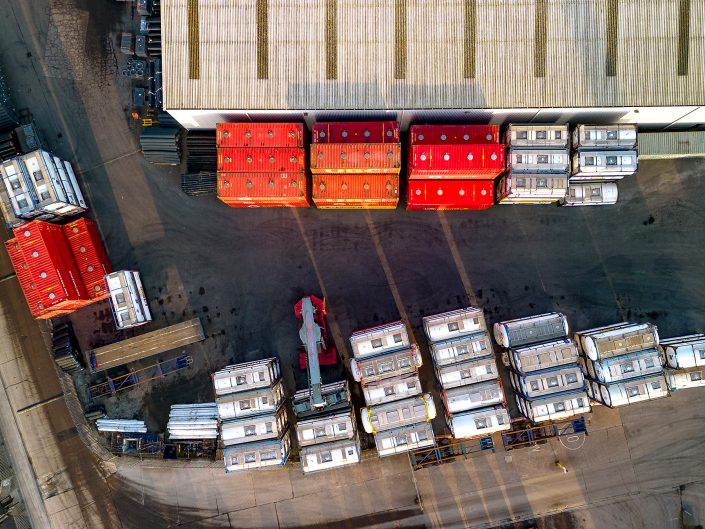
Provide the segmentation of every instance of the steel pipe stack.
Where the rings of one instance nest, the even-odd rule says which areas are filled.
[[[399,123],[392,121],[378,121],[376,122],[334,122],[313,124],[310,163],[312,177],[312,197],[316,206],[321,209],[396,209],[399,197],[399,176],[401,165],[401,146]]]
[[[569,329],[566,317],[560,313],[549,313],[496,323],[494,327],[494,335],[497,342],[506,349],[509,359],[510,380],[515,393],[515,399],[520,412],[526,418],[536,423],[547,421],[563,420],[591,410],[588,395],[585,390],[585,381],[578,362],[578,350],[574,341],[567,337]]]
[[[173,127],[152,126],[143,128],[140,138],[140,143],[143,154],[146,160],[153,164],[166,165],[179,165],[181,160],[181,129]]]
[[[500,380],[492,346],[482,309],[470,307],[423,318],[423,326],[429,342],[446,414],[446,420],[455,438],[482,436],[509,429],[510,421],[506,406],[506,400]]]
[[[192,440],[215,439],[218,437],[218,420],[217,405],[214,403],[205,403],[203,404],[176,404],[171,406],[167,428],[170,440]]]
[[[499,127],[494,125],[414,125],[409,129],[408,186],[407,210],[484,210],[494,205],[495,179],[504,171],[504,148],[499,142]]]
[[[104,432],[142,433],[146,433],[147,431],[146,425],[144,421],[123,419],[113,419],[104,418],[96,420],[97,431]]]
[[[84,361],[70,321],[57,326],[52,329],[52,352],[56,363],[62,370],[68,373],[84,369]]]

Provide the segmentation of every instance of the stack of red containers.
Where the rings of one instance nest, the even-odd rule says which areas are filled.
[[[63,227],[41,221],[33,221],[15,229],[14,233],[15,237],[5,243],[7,250],[33,317],[41,320],[66,314],[100,299],[106,297],[105,287],[95,288],[102,282],[103,270],[111,271],[102,244],[92,223],[88,220],[79,219]],[[74,234],[73,243],[67,239],[65,228]],[[79,231],[74,233],[72,227],[76,227]]]
[[[218,198],[230,206],[235,208],[254,207],[309,207],[306,172],[303,123],[218,123],[216,130],[217,158],[217,188]]]
[[[318,123],[313,126],[310,164],[312,176],[312,198],[317,208],[340,209],[393,209],[397,206],[399,195],[399,175],[401,164],[401,153],[400,132],[398,124],[392,121],[379,121],[375,122],[342,122]]]
[[[489,125],[414,125],[409,130],[410,143],[408,165],[408,193],[407,210],[439,210],[454,209],[477,210],[487,209],[494,204],[494,180],[504,171],[504,148],[499,139],[499,126]]]

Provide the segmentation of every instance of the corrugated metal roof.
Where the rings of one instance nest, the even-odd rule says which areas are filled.
[[[644,133],[639,135],[639,156],[641,160],[648,159],[690,157],[692,156],[701,157],[705,156],[705,131],[690,131],[686,132],[670,132]]]
[[[191,23],[198,23],[198,31],[190,32],[195,41],[189,44],[188,0],[171,0],[162,4],[164,103],[165,109],[373,109],[571,107],[700,105],[705,98],[705,2],[690,2],[689,18],[681,20],[680,0],[404,0],[405,9],[395,9],[397,2],[378,0],[345,0],[337,3],[324,0],[198,0],[198,10],[192,10]],[[325,21],[331,5],[335,10],[335,33]],[[189,53],[189,45],[198,46],[197,53]]]

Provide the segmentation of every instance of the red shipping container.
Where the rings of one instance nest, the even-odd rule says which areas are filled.
[[[305,168],[305,150],[301,148],[223,148],[218,150],[217,159],[217,172],[235,173],[239,172],[248,173],[259,172],[270,173],[279,172],[290,173],[303,172]]]
[[[304,173],[219,173],[217,178],[218,196],[222,201],[234,207],[254,207],[259,206],[282,207],[306,207],[310,205],[307,197],[306,180]]]
[[[218,148],[227,147],[297,147],[302,148],[304,144],[304,125],[300,123],[217,123],[216,128],[216,144]]]
[[[407,210],[481,210],[490,208],[494,203],[494,182],[490,180],[409,180]]]
[[[399,192],[399,176],[388,174],[327,174],[323,175],[313,175],[312,198],[316,205],[337,205],[341,207],[367,204],[387,207],[398,202]]]
[[[102,242],[96,226],[90,219],[83,217],[63,226],[65,235],[88,295],[92,299],[97,300],[107,297],[109,293],[104,281],[104,276],[112,271]]]
[[[500,139],[500,127],[496,125],[412,125],[409,130],[409,137],[410,145],[467,144],[476,144],[499,143]]]
[[[12,265],[15,270],[18,281],[28,305],[31,315],[36,318],[47,310],[40,308],[42,297],[35,287],[32,281],[31,273],[22,255],[19,245],[14,238],[9,240],[5,243]]]
[[[14,233],[23,256],[30,270],[33,282],[38,290],[47,296],[47,301],[43,302],[46,307],[53,306],[68,300],[77,300],[86,299],[87,295],[61,227],[41,221],[33,221],[23,226],[15,229]]]
[[[446,178],[457,179],[494,178],[504,171],[504,146],[500,144],[475,144],[471,145],[416,145],[410,147],[409,156],[409,179],[437,179]]]
[[[357,173],[371,173],[398,174],[401,166],[401,145],[397,143],[390,144],[311,144],[311,172],[316,173],[344,174]]]
[[[371,122],[335,122],[317,123],[312,126],[312,143],[316,144],[335,143],[400,143],[400,129],[398,123],[394,121],[375,121]]]

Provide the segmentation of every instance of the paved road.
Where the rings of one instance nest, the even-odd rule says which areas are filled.
[[[128,84],[117,75],[119,56],[109,51],[130,12],[119,2],[92,3],[87,0],[0,0],[3,60],[17,105],[30,107],[53,151],[75,161],[116,268],[139,268],[157,317],[152,329],[197,315],[204,319],[208,341],[191,352],[199,367],[190,379],[168,379],[151,393],[108,403],[126,414],[141,410],[151,425],[164,425],[167,406],[178,399],[212,398],[207,373],[227,362],[245,360],[266,351],[280,353],[288,366],[296,361],[297,325],[291,306],[302,294],[321,293],[328,298],[331,329],[343,357],[349,353],[345,338],[354,329],[402,317],[409,322],[423,347],[420,317],[476,301],[492,320],[555,309],[564,311],[576,328],[628,318],[654,321],[664,337],[705,328],[701,304],[705,291],[701,264],[705,257],[703,160],[644,163],[638,175],[624,182],[620,204],[611,208],[497,207],[485,212],[416,212],[234,211],[210,198],[192,199],[179,193],[177,171],[151,167],[142,161],[127,112]],[[403,457],[368,461],[354,468],[304,478],[297,468],[227,477],[218,469],[178,469],[122,466],[117,474],[95,462],[81,445],[61,400],[16,419],[53,527],[245,527],[308,526],[314,523],[347,526],[460,526],[575,508],[571,526],[603,527],[611,515],[623,526],[669,528],[681,507],[674,487],[691,481],[681,496],[696,505],[703,492],[696,484],[705,478],[702,423],[702,390],[692,390],[660,402],[640,405],[621,412],[597,411],[584,449],[569,453],[554,442],[537,452],[503,453],[415,473],[427,511],[420,515],[407,460]],[[13,347],[2,348],[2,380],[14,410],[61,392],[38,332],[23,308],[15,282],[7,280],[1,293]],[[76,319],[84,344],[97,345],[115,338],[106,305],[81,312]],[[567,461],[572,473],[556,476],[551,457]],[[302,374],[286,367],[287,383],[292,390]],[[430,381],[429,361],[422,374]]]

